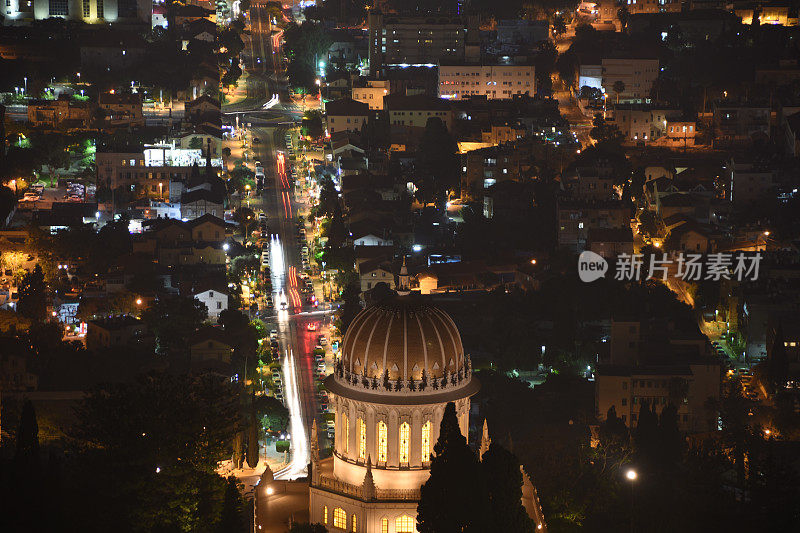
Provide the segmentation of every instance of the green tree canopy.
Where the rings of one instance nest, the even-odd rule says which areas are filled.
[[[208,315],[208,310],[205,304],[192,297],[176,296],[166,296],[156,300],[142,315],[149,328],[149,331],[155,334],[160,349],[167,353],[181,354],[188,352],[188,343],[193,334],[206,319]]]

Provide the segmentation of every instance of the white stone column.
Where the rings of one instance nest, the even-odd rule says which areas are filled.
[[[413,467],[420,467],[422,463],[421,454],[422,417],[419,409],[414,409],[411,419],[410,440],[410,444],[409,465]]]
[[[387,465],[395,467],[399,466],[399,428],[398,413],[396,409],[392,409],[389,414],[389,419],[387,422],[388,443],[387,456]]]
[[[366,438],[366,442],[367,458],[371,458],[372,465],[375,465],[377,458],[377,421],[374,408],[368,406],[366,413],[366,429],[367,433]]]

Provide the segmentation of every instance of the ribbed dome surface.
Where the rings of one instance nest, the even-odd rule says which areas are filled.
[[[424,369],[428,378],[442,378],[446,372],[457,372],[465,366],[464,352],[459,332],[449,315],[417,296],[408,295],[393,297],[369,307],[357,315],[346,332],[342,346],[342,361],[345,370],[360,375],[382,379],[386,368],[392,381],[398,378],[420,380]]]

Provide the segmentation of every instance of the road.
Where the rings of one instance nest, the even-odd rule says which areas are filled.
[[[278,160],[278,151],[286,152],[285,136],[300,118],[296,107],[290,100],[287,84],[281,70],[280,35],[272,31],[262,5],[254,4],[249,15],[251,35],[247,42],[244,60],[248,73],[245,99],[222,109],[233,123],[231,112],[237,113],[241,125],[247,128],[252,143],[253,157],[264,165],[265,177],[260,206],[266,215],[270,236],[270,267],[274,303],[277,310],[277,327],[283,367],[284,401],[290,413],[291,460],[289,465],[275,474],[276,479],[293,479],[308,475],[307,466],[310,460],[310,428],[320,412],[316,380],[317,366],[312,353],[318,343],[319,329],[330,314],[307,305],[300,289],[299,274],[302,264],[297,230],[298,208],[294,198],[289,162],[284,159]],[[267,110],[263,105],[278,96],[279,103],[271,102]],[[309,324],[313,324],[314,331],[309,331]],[[263,58],[275,58],[267,62]]]

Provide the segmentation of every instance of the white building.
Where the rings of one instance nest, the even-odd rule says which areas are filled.
[[[485,96],[489,99],[510,99],[513,95],[520,94],[534,95],[535,91],[535,67],[531,65],[439,65],[439,97],[449,99],[461,99],[473,96]]]
[[[355,246],[392,246],[393,244],[392,239],[389,239],[375,235],[375,234],[370,233],[358,237],[353,241]]]
[[[208,317],[214,321],[218,319],[221,312],[228,309],[228,292],[214,289],[209,289],[207,290],[203,290],[193,294],[194,298],[205,304],[208,309]]]
[[[367,80],[367,87],[356,87],[352,88],[352,99],[369,105],[369,110],[384,110],[383,98],[389,93],[391,83],[387,80]]]
[[[182,140],[174,140],[167,144],[145,145],[143,150],[144,166],[150,167],[171,166],[191,166],[196,163],[200,166],[205,166],[205,143],[202,149],[184,148],[179,147],[178,142],[182,142]],[[211,157],[211,163],[212,167],[221,167],[222,163],[221,157]],[[202,140],[204,139],[203,135],[195,135]]]
[[[579,72],[578,89],[586,86],[603,90],[602,79],[602,65],[598,64],[581,64],[579,68]]]
[[[6,0],[4,9],[5,25],[15,25],[28,24],[35,20],[42,20],[54,17],[93,24],[113,23],[118,21],[151,23],[153,6],[152,0]]]
[[[462,434],[468,435],[470,399],[479,389],[479,382],[472,375],[471,363],[463,348],[457,327],[447,314],[407,291],[408,276],[404,269],[399,277],[402,293],[362,311],[348,328],[334,373],[325,380],[335,412],[335,443],[332,458],[320,459],[316,440],[316,424],[312,430],[309,505],[310,522],[322,524],[333,531],[354,531],[358,533],[415,533],[420,488],[429,478],[433,447],[437,439],[446,404],[453,401]],[[523,489],[523,503],[541,531],[544,525],[531,481],[527,479]]]
[[[624,88],[619,95],[619,99],[649,99],[651,90],[659,74],[660,70],[658,59],[636,58],[602,58],[602,86],[610,98],[617,98],[617,93],[613,91],[616,82],[622,82]]]

